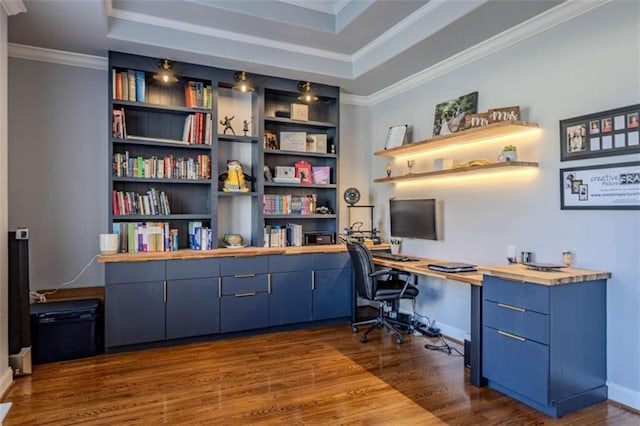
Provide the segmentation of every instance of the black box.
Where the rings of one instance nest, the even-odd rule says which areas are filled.
[[[33,363],[38,364],[92,356],[96,354],[96,322],[98,315],[99,299],[94,299],[72,301],[54,302],[30,305]]]
[[[331,232],[305,232],[304,234],[305,240],[304,245],[319,245],[334,244],[335,242],[334,238],[335,234]]]

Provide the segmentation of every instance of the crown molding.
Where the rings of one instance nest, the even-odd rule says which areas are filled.
[[[21,13],[26,12],[27,10],[22,0],[0,0],[0,4],[2,5],[8,16],[12,16]]]
[[[436,79],[456,69],[469,64],[536,35],[581,15],[599,7],[612,0],[595,0],[589,1],[569,0],[557,6],[508,30],[496,35],[436,64],[366,97],[365,103],[373,105],[413,89],[418,86]]]
[[[61,64],[86,68],[103,70],[107,70],[108,66],[108,59],[104,57],[95,56],[44,48],[12,43],[8,43],[8,55],[9,57]]]
[[[371,100],[369,96],[363,96],[350,94],[340,93],[340,104],[346,104],[360,106],[372,106]]]
[[[229,31],[216,29],[200,25],[190,24],[183,22],[170,19],[161,18],[134,12],[120,10],[113,7],[111,2],[106,2],[106,9],[108,16],[117,19],[175,30],[244,43],[269,48],[307,55],[314,56],[346,62],[351,62],[353,56],[346,54],[342,54],[331,51],[303,46],[292,43],[276,41]]]
[[[397,36],[409,27],[445,3],[446,0],[432,0],[410,15],[408,16],[381,35],[357,51],[352,56],[353,63],[361,59],[366,55],[370,53],[388,41]]]

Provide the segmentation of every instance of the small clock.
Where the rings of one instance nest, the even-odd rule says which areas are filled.
[[[358,189],[356,188],[351,187],[346,190],[344,194],[344,199],[349,205],[353,205],[357,203],[360,199],[360,193]]]

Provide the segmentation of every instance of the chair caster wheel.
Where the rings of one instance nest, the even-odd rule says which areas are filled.
[[[368,340],[366,336],[361,336],[360,340],[362,343],[366,343]]]
[[[352,326],[352,332],[354,333],[358,333],[359,329],[357,326]]]
[[[396,340],[396,343],[400,345],[401,344],[403,343],[403,339],[402,337],[398,337]]]

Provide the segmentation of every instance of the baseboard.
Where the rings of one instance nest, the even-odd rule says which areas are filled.
[[[617,402],[630,408],[635,410],[640,411],[640,392],[638,391],[629,389],[622,386],[617,385],[614,383],[608,382],[608,399]]]
[[[0,397],[4,397],[6,393],[9,389],[11,386],[13,382],[13,370],[7,366],[6,370],[0,375]]]

